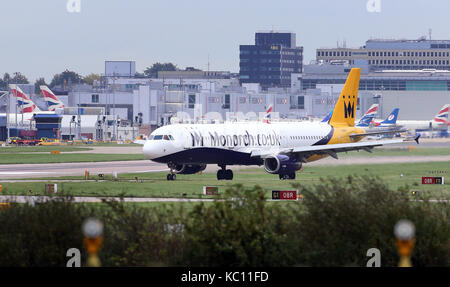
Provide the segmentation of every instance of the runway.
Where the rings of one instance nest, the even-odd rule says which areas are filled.
[[[0,179],[23,178],[38,178],[47,177],[70,176],[83,176],[87,169],[92,176],[100,173],[107,174],[111,174],[115,171],[119,173],[137,173],[165,171],[168,170],[166,165],[144,160],[140,160],[138,161],[124,161],[102,162],[61,163],[39,164],[22,164],[0,165]]]
[[[72,201],[76,203],[100,203],[104,201],[118,201],[138,203],[147,202],[210,202],[216,199],[209,199],[187,198],[155,198],[147,197],[149,198],[137,197],[126,197],[122,198],[116,197],[72,197]],[[46,202],[59,199],[57,196],[11,196],[5,195],[0,197],[0,202],[5,202],[26,203],[33,204],[42,202]]]
[[[167,165],[154,162],[147,160],[140,160],[136,161],[91,162],[73,163],[30,164],[20,164],[0,165],[0,180],[23,178],[27,179],[49,177],[72,176],[83,176],[87,169],[91,175],[96,175],[100,173],[107,174],[111,174],[116,171],[118,174],[125,173],[140,173],[168,171]],[[309,166],[314,166],[368,164],[399,163],[428,162],[443,162],[450,161],[450,155],[437,155],[435,156],[400,156],[388,157],[384,156],[374,157],[350,157],[339,159],[327,158],[314,162],[305,164],[305,169]],[[205,172],[216,172],[218,169],[217,165],[208,165]],[[230,166],[229,168],[236,170],[245,168],[258,167],[256,166]]]

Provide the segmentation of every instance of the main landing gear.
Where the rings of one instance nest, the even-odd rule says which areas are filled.
[[[225,165],[222,165],[220,170],[217,171],[217,179],[220,180],[232,180],[233,178],[233,174],[232,170],[228,169],[227,170]]]
[[[296,176],[295,171],[294,173],[284,174],[279,174],[279,179],[282,180],[290,179],[291,180],[295,179]]]

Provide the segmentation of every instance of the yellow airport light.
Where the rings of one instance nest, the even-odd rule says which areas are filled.
[[[84,244],[86,249],[88,253],[87,266],[90,267],[100,267],[101,265],[100,258],[99,260],[98,254],[103,244],[103,224],[100,220],[93,218],[88,218],[83,224],[83,228],[82,226],[84,237]]]
[[[87,170],[85,170],[85,180],[88,180],[89,178],[89,171]]]
[[[407,220],[401,220],[396,223],[394,229],[394,233],[396,237],[396,243],[398,251],[400,258],[399,262],[398,267],[412,267],[411,259],[411,254],[414,248],[415,240],[415,226],[411,221]]]

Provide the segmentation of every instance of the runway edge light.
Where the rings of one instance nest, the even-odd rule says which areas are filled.
[[[100,267],[101,263],[99,258],[98,253],[101,248],[103,244],[103,223],[99,220],[95,218],[87,218],[83,224],[82,229],[84,236],[84,244],[87,251],[89,255],[87,261],[87,267]]]
[[[415,240],[415,226],[411,221],[407,220],[399,220],[394,227],[394,234],[396,238],[396,243],[398,251],[400,258],[398,265],[398,267],[412,267],[411,258],[411,254],[414,248]]]

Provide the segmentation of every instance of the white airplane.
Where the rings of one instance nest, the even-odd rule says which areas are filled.
[[[429,130],[433,129],[442,130],[447,130],[450,123],[448,119],[449,114],[450,104],[445,104],[440,110],[435,117],[431,120],[426,121],[412,120],[398,120],[397,125],[401,126],[406,129],[411,130]]]
[[[234,177],[232,170],[226,169],[226,165],[263,165],[266,172],[273,174],[278,174],[280,179],[295,179],[297,171],[306,163],[321,159],[328,156],[337,158],[337,153],[363,149],[370,152],[373,147],[403,142],[404,139],[370,141],[359,141],[366,136],[385,132],[367,132],[363,129],[354,126],[355,117],[355,109],[357,101],[360,75],[360,68],[352,68],[340,96],[328,122],[273,122],[269,124],[261,122],[210,124],[177,124],[164,126],[153,131],[143,147],[143,152],[146,158],[160,163],[167,163],[170,170],[166,180],[176,180],[176,174],[193,174],[205,169],[207,164],[216,164],[221,168],[217,173],[217,180],[225,179],[230,180]]]

